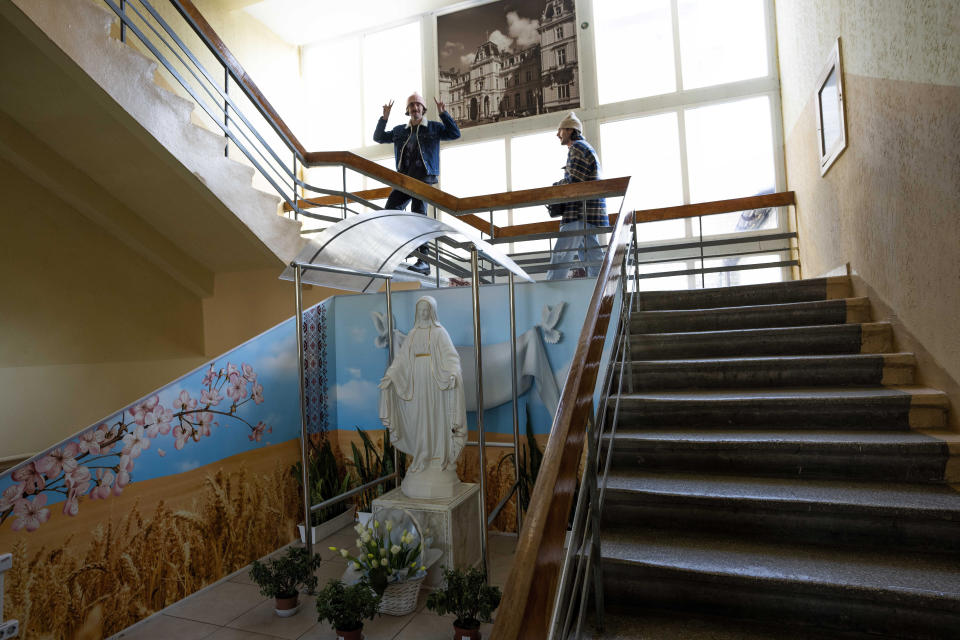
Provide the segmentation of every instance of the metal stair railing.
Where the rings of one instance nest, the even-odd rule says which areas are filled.
[[[12,555],[9,553],[0,555],[0,640],[5,640],[18,636],[18,620],[13,620],[4,621],[4,575],[8,570],[12,568]]]

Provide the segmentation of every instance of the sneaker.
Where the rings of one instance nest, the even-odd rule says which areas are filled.
[[[406,266],[408,269],[417,273],[423,276],[428,276],[431,270],[429,264],[418,258],[415,264]]]

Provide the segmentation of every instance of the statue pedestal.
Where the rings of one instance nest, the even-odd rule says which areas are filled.
[[[436,587],[442,583],[442,567],[453,568],[476,566],[481,560],[480,499],[479,484],[460,483],[452,497],[421,499],[408,498],[399,487],[373,500],[372,507],[374,518],[379,510],[390,508],[402,508],[410,511],[427,531],[426,537],[433,537],[431,548],[438,549],[442,552],[439,561],[429,568],[425,582],[427,586]]]

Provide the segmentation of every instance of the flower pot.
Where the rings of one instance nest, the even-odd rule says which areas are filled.
[[[454,640],[481,640],[481,634],[479,628],[469,629],[462,628],[454,624]]]
[[[348,631],[335,630],[337,636],[337,640],[363,640],[362,629],[362,625],[359,629]]]
[[[315,543],[324,539],[350,524],[354,521],[354,515],[352,509],[348,509],[347,511],[315,526],[311,527],[312,534],[312,541]],[[298,526],[301,542],[305,544],[305,531],[304,526],[301,522]]]
[[[279,617],[289,617],[295,615],[299,611],[300,607],[297,594],[292,597],[286,598],[281,598],[279,597],[275,599],[275,614]]]

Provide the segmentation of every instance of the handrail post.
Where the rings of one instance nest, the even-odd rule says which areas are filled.
[[[7,553],[0,555],[0,639],[5,640],[18,636],[18,620],[12,620],[4,622],[3,618],[4,590],[4,573],[8,570],[12,568],[12,554]]]
[[[392,280],[388,278],[385,285],[386,305],[388,336],[388,359],[387,368],[392,364],[394,357],[394,330],[392,306]],[[396,477],[395,482],[395,488],[400,486],[399,464],[398,466],[399,454],[395,445],[393,448],[393,456],[394,472]]]
[[[514,475],[515,483],[519,483],[519,457],[520,453],[519,444],[518,396],[517,377],[517,353],[516,330],[515,287],[514,273],[510,272],[508,278],[509,313],[510,319],[511,368],[512,413],[513,427],[514,463]],[[516,517],[516,525],[518,535],[522,526],[522,516],[521,511],[522,507],[519,484],[515,493]]]
[[[126,13],[125,9],[127,0],[120,0],[121,21],[120,22],[120,41],[124,43],[126,42]]]
[[[480,494],[481,560],[485,581],[489,582],[487,555],[487,542],[485,467],[485,437],[483,419],[482,343],[479,315],[479,276],[478,253],[476,247],[472,245],[470,254],[472,277],[472,295],[473,329],[475,360],[476,398],[476,411],[478,434],[479,456]]]
[[[311,519],[311,500],[309,478],[308,455],[308,440],[306,408],[304,353],[303,311],[302,292],[302,266],[295,262],[293,266],[295,271],[296,328],[299,378],[300,416],[301,420],[301,463],[302,467],[301,478],[303,490],[304,536],[305,545],[308,555],[308,559],[312,560],[313,548],[312,530],[310,525]]]

